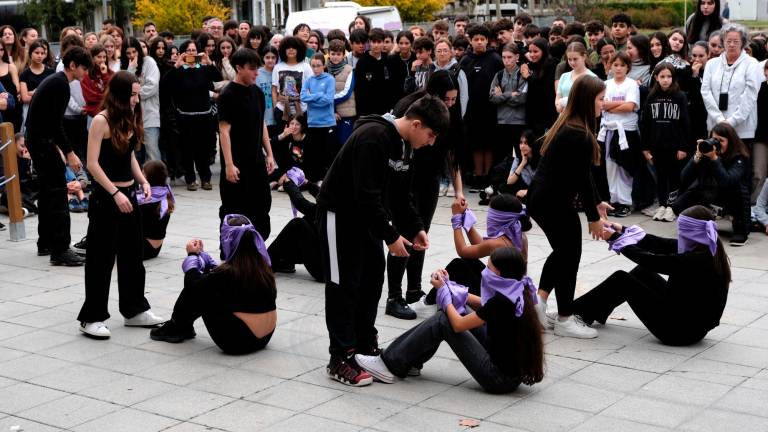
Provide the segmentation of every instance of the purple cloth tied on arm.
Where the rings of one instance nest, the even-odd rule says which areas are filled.
[[[446,310],[448,304],[452,304],[458,313],[462,315],[466,313],[466,304],[468,297],[468,289],[467,287],[450,280],[443,279],[444,285],[438,289],[437,296],[437,301],[442,310]]]
[[[452,229],[463,228],[468,233],[476,223],[477,219],[475,215],[471,209],[467,209],[462,213],[453,215],[451,218]]]
[[[624,247],[637,244],[639,242],[645,237],[646,233],[641,227],[634,225],[626,228],[617,239],[608,241],[609,246],[608,249],[619,254]]]
[[[142,194],[137,194],[137,200],[140,205],[160,202],[160,220],[168,213],[168,199],[166,199],[169,195],[171,200],[175,202],[175,198],[171,189],[167,184],[163,186],[151,186],[151,196],[147,197]]]
[[[683,215],[678,216],[678,252],[680,254],[691,251],[699,244],[707,246],[713,256],[717,253],[718,235],[715,221],[709,220],[702,220]]]
[[[293,167],[286,172],[286,177],[293,182],[296,186],[300,187],[306,182],[305,173],[301,169],[297,167]],[[294,219],[298,216],[298,212],[295,206],[292,203],[291,207]]]
[[[184,273],[192,269],[195,269],[202,273],[205,271],[212,269],[218,266],[218,262],[205,251],[201,251],[199,254],[191,255],[186,257],[182,264],[182,269]]]
[[[243,236],[248,231],[252,232],[254,240],[254,245],[271,268],[271,261],[263,239],[247,217],[239,214],[229,214],[224,217],[221,227],[220,238],[224,261],[229,261],[236,251]],[[249,222],[243,225],[229,225],[229,220],[235,217],[241,217]]]
[[[490,299],[498,293],[506,297],[516,305],[515,314],[518,318],[522,315],[524,310],[524,290],[528,289],[535,305],[538,301],[536,293],[537,289],[531,277],[525,276],[520,280],[503,278],[486,267],[482,272],[481,287],[481,304],[485,305]]]
[[[509,238],[518,250],[522,250],[523,245],[522,236],[522,228],[520,219],[527,215],[525,207],[519,212],[510,212],[493,209],[489,209],[487,216],[487,222],[486,235],[483,239],[492,239],[500,237],[503,235]]]

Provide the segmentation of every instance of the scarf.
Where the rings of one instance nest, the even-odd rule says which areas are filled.
[[[224,261],[229,261],[235,253],[244,234],[248,231],[253,232],[254,241],[254,245],[271,268],[271,261],[263,239],[247,217],[239,214],[229,214],[224,217],[221,227],[221,236],[220,238]],[[236,226],[229,225],[229,220],[235,217],[241,217],[247,220],[247,224]]]
[[[175,202],[175,198],[169,185],[163,186],[151,186],[151,196],[147,197],[142,194],[137,194],[137,200],[140,205],[160,202],[160,220],[167,214],[169,205],[167,197],[169,196],[171,200]]]
[[[333,64],[333,63],[329,61],[327,65],[328,73],[334,76],[334,77],[340,73],[348,63],[346,57],[344,57],[342,61],[338,64]]]
[[[485,239],[499,238],[503,235],[510,239],[519,250],[522,250],[523,245],[522,238],[522,229],[520,219],[527,215],[525,206],[521,212],[509,212],[496,210],[492,208],[488,210],[486,226],[487,225]]]
[[[608,242],[609,244],[609,250],[613,251],[619,254],[624,247],[636,244],[644,238],[646,234],[644,230],[640,227],[635,225],[625,228],[624,232],[616,239]]]
[[[678,252],[680,254],[691,251],[699,244],[707,246],[713,256],[717,253],[717,249],[718,235],[715,222],[711,220],[702,220],[683,215],[678,216]]]
[[[476,223],[477,219],[471,209],[466,209],[463,213],[452,215],[451,220],[452,229],[456,229],[463,228],[468,233]]]
[[[482,271],[481,290],[481,303],[484,305],[497,293],[501,294],[509,299],[512,303],[516,305],[515,312],[515,317],[520,317],[524,309],[524,299],[523,295],[526,288],[529,290],[535,304],[539,303],[536,294],[537,289],[533,281],[528,276],[524,276],[521,280],[509,279],[501,277],[487,267]]]
[[[448,304],[452,304],[460,315],[464,315],[466,312],[466,304],[468,297],[468,288],[451,280],[443,279],[444,285],[438,292],[438,297],[450,296],[450,301],[447,299],[439,299],[438,303],[445,311]]]

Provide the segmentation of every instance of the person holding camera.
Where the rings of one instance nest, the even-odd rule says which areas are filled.
[[[733,127],[741,140],[754,140],[757,123],[757,112],[756,105],[757,97],[763,78],[757,60],[749,56],[744,49],[747,43],[747,34],[745,28],[736,24],[728,24],[722,29],[723,41],[726,50],[718,57],[711,59],[705,68],[701,86],[701,93],[707,112],[707,125],[710,130],[718,123],[726,122]]]
[[[747,241],[750,223],[750,206],[751,166],[749,162],[749,151],[733,126],[725,122],[721,122],[712,127],[711,138],[698,141],[695,155],[682,170],[680,192],[670,205],[677,216],[693,205],[713,205],[722,206],[725,213],[733,216],[733,235],[730,242],[731,246],[743,246]]]

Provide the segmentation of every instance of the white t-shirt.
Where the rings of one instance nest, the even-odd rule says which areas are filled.
[[[300,62],[291,66],[284,62],[280,62],[273,68],[272,77],[272,85],[277,88],[278,95],[282,94],[286,94],[297,97],[300,97],[303,82],[313,75],[311,68],[306,62]],[[276,103],[277,108],[284,112],[285,108],[281,101]],[[307,112],[307,106],[304,102],[300,104],[303,112]]]
[[[639,87],[636,81],[627,77],[621,84],[617,84],[614,79],[607,80],[604,101],[635,102],[635,107],[633,111],[628,113],[610,113],[603,110],[602,123],[615,121],[621,123],[624,130],[634,131],[638,129],[638,116],[637,112],[640,105],[640,96]]]

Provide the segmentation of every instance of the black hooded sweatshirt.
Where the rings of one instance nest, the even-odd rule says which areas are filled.
[[[465,72],[467,78],[469,99],[465,117],[467,128],[477,136],[485,136],[495,131],[496,119],[496,106],[490,102],[489,95],[491,84],[496,73],[504,68],[501,58],[495,51],[487,51],[481,54],[469,52],[463,56],[459,67]]]
[[[396,174],[406,174],[410,167],[414,151],[401,137],[394,124],[382,116],[370,115],[359,119],[352,134],[339,152],[324,179],[317,200],[320,209],[354,216],[360,225],[367,227],[375,237],[383,240],[388,245],[396,241],[400,235],[390,222],[394,212],[400,222],[399,226],[405,233],[418,232],[424,229],[423,225],[414,206],[409,188],[402,182],[391,182],[390,178]],[[400,200],[387,200],[386,196],[401,196]],[[394,187],[403,190],[389,190]]]

